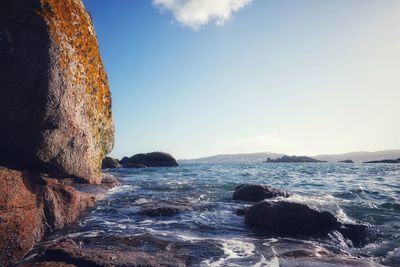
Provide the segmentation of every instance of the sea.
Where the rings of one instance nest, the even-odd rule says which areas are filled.
[[[97,205],[72,226],[48,237],[46,242],[65,236],[84,241],[89,237],[106,238],[117,237],[121,240],[130,240],[138,249],[152,252],[169,251],[186,260],[189,266],[372,266],[379,264],[386,266],[400,266],[400,164],[293,163],[180,163],[179,167],[128,169],[111,169],[104,171],[117,177],[121,182],[120,186],[109,191]],[[285,201],[302,203],[319,210],[331,212],[343,222],[368,225],[368,243],[362,247],[354,247],[339,234],[332,233],[328,238],[309,238],[303,239],[273,236],[264,236],[244,223],[244,217],[236,215],[236,210],[250,206],[249,202],[234,201],[232,197],[235,187],[244,183],[263,184],[291,192],[290,198],[279,198],[273,201]],[[140,212],[144,204],[166,202],[185,203],[193,206],[193,211],[186,211],[172,216],[150,217]]]

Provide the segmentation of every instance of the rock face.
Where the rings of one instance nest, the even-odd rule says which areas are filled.
[[[125,157],[120,161],[123,167],[141,166],[150,167],[165,167],[178,166],[178,164],[176,160],[169,154],[162,152],[150,152],[152,153],[141,154],[137,154],[129,158]]]
[[[115,249],[111,250],[95,247],[97,248],[84,247],[80,246],[71,239],[63,239],[57,243],[46,248],[40,261],[49,262],[63,262],[73,264],[73,266],[125,266],[129,267],[142,266],[175,266],[177,267],[186,266],[185,262],[168,253],[169,252],[156,253],[152,253],[140,251],[126,250],[119,250]]]
[[[90,17],[80,0],[3,0],[0,4],[0,122],[2,126],[0,133],[0,164],[30,170],[39,170],[57,176],[71,176],[81,178],[91,183],[100,183],[101,177],[100,169],[102,160],[113,146],[113,126],[111,112],[111,99],[107,79],[100,56],[96,36]]]
[[[261,202],[252,206],[245,211],[245,221],[247,225],[254,227],[263,229],[267,234],[271,234],[294,237],[323,237],[333,231],[338,231],[346,238],[352,241],[354,246],[363,246],[366,240],[366,226],[362,225],[357,225],[343,224],[332,214],[326,211],[322,212],[312,209],[306,205],[295,203],[280,201],[282,202]]]
[[[289,194],[286,192],[269,186],[250,184],[243,184],[236,187],[234,192],[233,195],[233,199],[235,200],[250,201],[258,202],[267,199],[278,197],[289,197]]]
[[[118,160],[110,157],[107,157],[103,159],[102,164],[102,169],[113,168],[119,168],[120,166],[120,164]]]
[[[303,156],[282,156],[281,158],[273,159],[268,158],[265,162],[268,163],[308,163],[317,162],[315,163],[322,162],[327,162],[314,159],[309,157]]]
[[[4,168],[0,168],[0,259],[0,264],[7,265],[21,258],[24,254],[30,250],[32,246],[42,238],[44,234],[52,230],[58,229],[76,220],[80,213],[85,209],[93,205],[96,200],[92,194],[80,192],[68,185],[63,184],[57,180],[38,175],[31,175],[30,173],[17,171]]]

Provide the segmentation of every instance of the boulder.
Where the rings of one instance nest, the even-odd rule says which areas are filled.
[[[42,256],[38,259],[42,262],[62,262],[72,264],[78,266],[124,266],[128,267],[145,266],[175,266],[177,267],[186,266],[185,262],[167,251],[156,253],[132,250],[106,249],[99,247],[87,247],[79,245],[71,239],[61,239],[56,243],[45,248]]]
[[[91,19],[80,0],[1,0],[0,6],[0,124],[3,128],[0,132],[0,164],[10,167],[51,173],[53,177],[79,177],[91,183],[101,183],[101,160],[109,153],[113,145],[114,131],[111,113],[111,99],[107,78],[100,55],[96,36]]]
[[[252,184],[243,184],[236,187],[234,192],[233,195],[233,200],[252,201],[257,202],[261,201],[265,199],[269,199],[277,197],[287,197],[291,196],[287,192],[268,186]]]
[[[46,234],[54,230],[59,229],[75,221],[84,210],[94,205],[96,196],[92,193],[84,192],[76,189],[73,183],[61,181],[49,177],[45,175],[35,175],[28,172],[24,172],[0,167],[0,266],[7,266],[24,256],[32,247],[36,243]]]
[[[120,166],[120,164],[118,160],[110,157],[105,157],[102,162],[102,169],[113,168],[119,168]]]
[[[327,234],[330,231],[338,229],[341,225],[339,221],[330,212],[322,212],[312,209],[307,206],[302,204],[281,201],[279,202],[261,202],[250,207],[247,211],[245,217],[245,222],[250,226],[262,228],[272,233],[293,236],[299,235],[310,236],[315,236]]]
[[[165,167],[178,166],[178,164],[176,160],[169,154],[162,152],[153,152],[149,153],[145,153],[137,154],[129,158],[125,157],[120,161],[123,167],[137,167],[141,166],[150,167]]]
[[[149,203],[142,205],[141,209],[141,213],[151,217],[170,216],[176,215],[176,214],[187,211],[191,211],[193,210],[191,206],[189,204],[185,203],[162,202],[161,202],[158,202],[154,203]]]
[[[365,243],[366,235],[366,226],[362,225],[355,225],[343,224],[332,214],[325,211],[321,212],[311,208],[303,204],[280,201],[281,202],[261,202],[248,208],[245,214],[245,221],[247,225],[262,229],[265,233],[293,237],[323,237],[333,231],[338,231],[346,238],[352,241],[354,246],[361,246]]]

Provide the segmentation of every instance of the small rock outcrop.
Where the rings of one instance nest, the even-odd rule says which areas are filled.
[[[366,235],[366,226],[360,225],[355,225],[343,224],[332,214],[325,211],[321,212],[311,208],[303,204],[280,201],[281,202],[261,202],[252,206],[245,211],[245,221],[247,225],[264,230],[267,234],[271,234],[294,237],[323,237],[333,231],[338,231],[346,238],[352,241],[354,246],[360,246],[365,243]]]
[[[269,163],[318,163],[325,162],[327,161],[322,161],[305,156],[283,156],[280,158],[275,159],[267,158],[268,159],[264,162]]]
[[[40,175],[33,175],[28,172],[23,172],[0,167],[0,264],[7,265],[14,262],[19,259],[29,251],[33,245],[41,239],[44,234],[56,229],[59,229],[76,220],[83,210],[94,205],[95,200],[95,196],[91,194],[78,191],[70,185],[66,185],[57,180]]]
[[[105,157],[102,162],[102,169],[115,168],[119,168],[120,166],[120,164],[118,160],[110,157]]]
[[[0,122],[2,126],[0,133],[0,164],[14,168],[41,171],[60,177],[77,177],[92,183],[101,183],[101,161],[113,147],[114,131],[111,113],[111,99],[107,78],[100,55],[96,36],[90,16],[85,9],[81,0],[1,0],[0,5]]]
[[[177,160],[173,158],[170,154],[162,152],[153,152],[149,153],[145,153],[137,154],[129,158],[125,157],[120,161],[120,163],[123,167],[128,168],[154,167],[169,167],[178,166]]]
[[[350,159],[346,159],[348,160],[342,160],[338,162],[341,163],[347,163],[351,164],[355,162],[354,161]]]
[[[269,199],[277,197],[290,197],[289,193],[286,192],[279,189],[273,188],[269,186],[252,184],[243,184],[236,187],[234,192],[233,195],[233,199],[235,200],[248,201],[257,202],[261,201],[265,199]]]
[[[161,202],[158,202],[154,203],[150,203],[146,204],[141,207],[141,213],[151,217],[170,216],[176,215],[176,214],[187,211],[191,211],[193,210],[191,206],[189,204],[185,203],[162,202]]]

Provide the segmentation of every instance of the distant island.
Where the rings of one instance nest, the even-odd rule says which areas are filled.
[[[392,150],[387,150],[371,152],[363,151],[352,152],[340,154],[311,155],[310,157],[319,161],[336,162],[351,163],[345,161],[352,161],[355,163],[360,163],[372,161],[379,161],[387,159],[396,159],[400,157],[400,149],[394,149]],[[187,163],[261,163],[265,161],[268,157],[272,159],[276,159],[285,156],[285,154],[276,153],[268,152],[261,152],[257,153],[226,154],[215,155],[211,156],[192,159],[184,159],[178,160],[178,162]]]
[[[389,163],[393,164],[400,163],[400,158],[396,159],[387,159],[381,160],[369,161],[363,162],[366,163]]]
[[[327,162],[315,159],[310,157],[304,156],[283,156],[281,157],[276,159],[266,158],[268,159],[264,162],[267,163],[318,163]]]
[[[340,163],[354,163],[354,161],[350,159],[346,159],[348,160],[343,160],[337,161]]]

